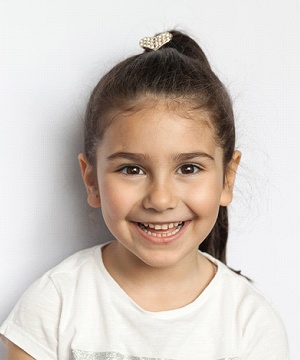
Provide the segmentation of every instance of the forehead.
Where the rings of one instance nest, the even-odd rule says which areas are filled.
[[[159,121],[160,126],[167,126],[168,122],[163,120],[168,117],[172,116],[174,120],[177,119],[182,121],[185,120],[185,126],[189,129],[193,128],[194,131],[204,132],[204,130],[209,131],[215,138],[215,133],[210,114],[207,110],[199,107],[192,99],[180,98],[168,98],[156,97],[152,94],[147,94],[131,103],[129,101],[121,110],[115,111],[110,114],[110,126],[115,124],[114,130],[119,127],[133,126],[132,125],[129,119],[134,118],[137,126],[139,122],[143,122],[143,119],[147,118],[147,123],[153,125],[153,132],[155,129],[155,124],[159,118]]]
[[[105,133],[98,150],[106,152],[118,151],[147,152],[184,152],[202,150],[214,154],[218,146],[215,140],[214,132],[209,113],[202,109],[198,109],[185,105],[183,106],[181,101],[156,101],[152,100],[140,102],[132,107],[114,114],[113,120]]]

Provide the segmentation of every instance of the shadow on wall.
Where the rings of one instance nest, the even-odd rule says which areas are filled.
[[[86,199],[86,195],[77,158],[83,147],[83,123],[77,111],[69,111],[67,116],[59,115],[59,121],[51,121],[50,114],[44,123],[38,123],[38,119],[31,119],[34,123],[28,134],[24,134],[24,140],[23,152],[18,163],[12,165],[15,172],[16,182],[15,196],[13,210],[13,219],[11,219],[10,208],[6,212],[5,224],[7,229],[7,236],[1,240],[5,254],[1,284],[1,306],[0,323],[2,323],[27,287],[48,270],[70,255],[77,251],[113,239],[103,221],[100,209],[93,209],[88,206]],[[0,359],[5,359],[6,350],[4,344],[0,340]]]
[[[56,150],[50,154],[51,158],[48,162],[54,162],[51,168],[50,178],[48,182],[47,200],[48,204],[45,208],[44,213],[36,223],[37,227],[37,238],[43,235],[47,238],[49,248],[53,253],[55,259],[58,253],[52,248],[58,248],[59,257],[67,256],[78,250],[111,240],[112,236],[104,223],[100,209],[93,209],[87,204],[86,197],[86,191],[81,176],[80,168],[77,157],[79,153],[83,151],[83,122],[77,115],[77,121],[65,121],[63,125],[54,128],[51,142]],[[44,219],[47,219],[47,232],[45,229]],[[74,115],[72,119],[76,118]],[[52,231],[53,236],[50,235]]]

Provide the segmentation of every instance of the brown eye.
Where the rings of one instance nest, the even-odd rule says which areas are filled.
[[[186,165],[182,165],[178,170],[178,173],[184,175],[190,175],[198,173],[201,170],[200,167],[193,164],[184,164]]]
[[[127,167],[123,167],[120,171],[125,174],[128,175],[144,175],[145,173],[140,167],[136,166],[125,166]]]

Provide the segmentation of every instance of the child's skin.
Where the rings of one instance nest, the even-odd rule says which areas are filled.
[[[34,360],[34,358],[29,355],[28,354],[13,343],[10,341],[8,341],[7,344],[7,360]]]
[[[150,104],[148,99],[138,110],[127,113],[119,113],[107,130],[97,149],[97,160],[96,169],[90,165],[84,154],[80,154],[79,159],[88,195],[88,203],[94,207],[101,207],[104,219],[108,227],[117,240],[105,247],[103,253],[104,264],[111,275],[131,298],[143,308],[150,311],[162,311],[182,307],[192,302],[200,294],[213,278],[215,272],[214,265],[198,252],[198,246],[207,236],[215,223],[220,205],[227,206],[231,201],[236,170],[241,156],[239,151],[234,152],[233,158],[224,175],[223,151],[215,142],[214,132],[207,113],[198,111],[171,111],[168,103],[162,101]],[[137,223],[169,226],[167,230],[148,228],[143,230]],[[174,223],[185,223],[178,231]],[[175,232],[171,237],[162,235]]]

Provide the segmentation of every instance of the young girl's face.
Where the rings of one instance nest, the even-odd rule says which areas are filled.
[[[88,198],[91,206],[101,206],[104,219],[108,227],[117,240],[119,248],[124,252],[148,265],[158,267],[172,266],[182,261],[194,258],[198,251],[198,246],[207,236],[215,223],[220,205],[227,206],[231,200],[235,171],[229,171],[226,178],[222,159],[223,153],[216,143],[208,115],[202,112],[194,113],[192,118],[187,118],[169,110],[167,106],[156,106],[125,114],[121,114],[107,130],[97,150],[97,181],[94,185],[88,176],[87,187],[91,189]],[[90,166],[85,164],[88,173]]]

